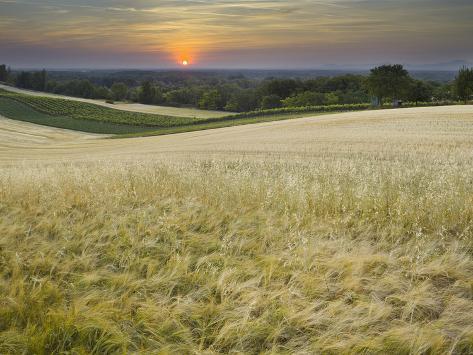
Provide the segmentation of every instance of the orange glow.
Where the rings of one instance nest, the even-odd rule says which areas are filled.
[[[186,50],[179,50],[172,54],[172,57],[176,64],[181,67],[188,67],[193,66],[196,64],[196,60],[197,60],[195,52],[188,49]]]

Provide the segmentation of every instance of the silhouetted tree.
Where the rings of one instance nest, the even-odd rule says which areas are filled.
[[[367,85],[371,93],[377,97],[380,103],[382,103],[383,98],[390,98],[393,100],[393,104],[404,95],[405,95],[409,88],[410,78],[408,71],[404,69],[402,65],[397,64],[395,65],[385,65],[371,69],[371,72],[367,80]]]

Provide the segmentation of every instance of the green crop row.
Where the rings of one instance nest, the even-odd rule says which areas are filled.
[[[124,111],[101,106],[89,103],[58,98],[35,96],[12,92],[0,89],[0,97],[7,98],[29,106],[35,110],[48,115],[57,117],[101,122],[113,124],[139,126],[160,129],[169,129],[194,125],[209,125],[218,124],[220,126],[227,121],[229,126],[235,124],[235,121],[254,118],[292,114],[328,112],[337,112],[342,111],[367,109],[370,105],[343,105],[321,106],[298,108],[285,108],[269,110],[254,111],[245,113],[230,115],[218,118],[201,118],[179,117]]]
[[[227,117],[227,119],[233,119],[253,117],[266,116],[270,115],[308,113],[338,112],[367,110],[373,107],[369,104],[344,104],[340,105],[311,106],[299,107],[291,107],[260,110],[253,111],[235,114]]]
[[[0,90],[0,97],[8,98],[25,104],[40,112],[55,116],[60,116],[83,120],[90,120],[115,124],[132,125],[159,127],[172,127],[192,124],[204,121],[208,119],[199,119],[188,117],[178,117],[125,111],[104,107],[89,103],[58,98],[43,97],[11,92],[4,90]]]
[[[358,111],[374,109],[373,105],[366,103],[361,104],[347,104],[325,105],[315,106],[293,107],[288,107],[253,111],[240,113],[224,117],[227,119],[234,119],[265,116],[271,116],[285,114],[323,113]],[[416,103],[408,102],[403,104],[402,107],[414,107],[437,106],[441,106],[458,104],[457,102],[449,101],[441,101],[437,102],[420,102]],[[387,109],[392,108],[392,105],[384,105],[379,109]]]
[[[92,133],[111,134],[138,134],[154,128],[140,126],[115,124],[111,123],[92,120],[77,119],[65,116],[55,115],[55,116],[42,112],[38,111],[27,105],[17,101],[4,97],[0,96],[0,115],[11,119],[33,123],[48,126],[73,130]]]
[[[150,135],[167,134],[223,127],[243,124],[247,124],[293,118],[315,114],[367,110],[373,107],[369,104],[352,104],[321,106],[314,106],[261,110],[235,114],[217,118],[201,118],[179,117],[124,111],[89,103],[58,98],[35,96],[12,92],[0,89],[0,97],[1,101],[0,114],[10,118],[36,123],[57,127],[97,133],[137,135]],[[405,103],[403,107],[420,106],[428,106],[454,104],[453,102],[438,102],[436,103]]]

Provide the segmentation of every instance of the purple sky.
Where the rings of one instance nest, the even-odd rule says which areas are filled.
[[[16,67],[74,68],[174,68],[185,58],[196,68],[314,68],[325,66],[366,67],[374,64],[399,62],[406,64],[439,63],[457,61],[473,62],[473,0],[290,0],[243,0],[239,1],[217,0],[104,0],[100,1],[84,0],[0,0],[0,62]]]

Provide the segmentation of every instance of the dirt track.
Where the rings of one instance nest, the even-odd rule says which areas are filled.
[[[449,107],[419,108],[347,113],[217,129],[156,137],[125,139],[109,139],[105,136],[79,133],[0,118],[0,164],[7,164],[36,161],[68,161],[160,159],[228,157],[271,157],[279,159],[298,158],[308,159],[314,156],[349,156],[354,154],[378,154],[380,158],[393,157],[400,159],[407,155],[418,154],[428,157],[431,150],[439,151],[443,154],[464,154],[471,157],[473,153],[473,106],[451,106]]]

